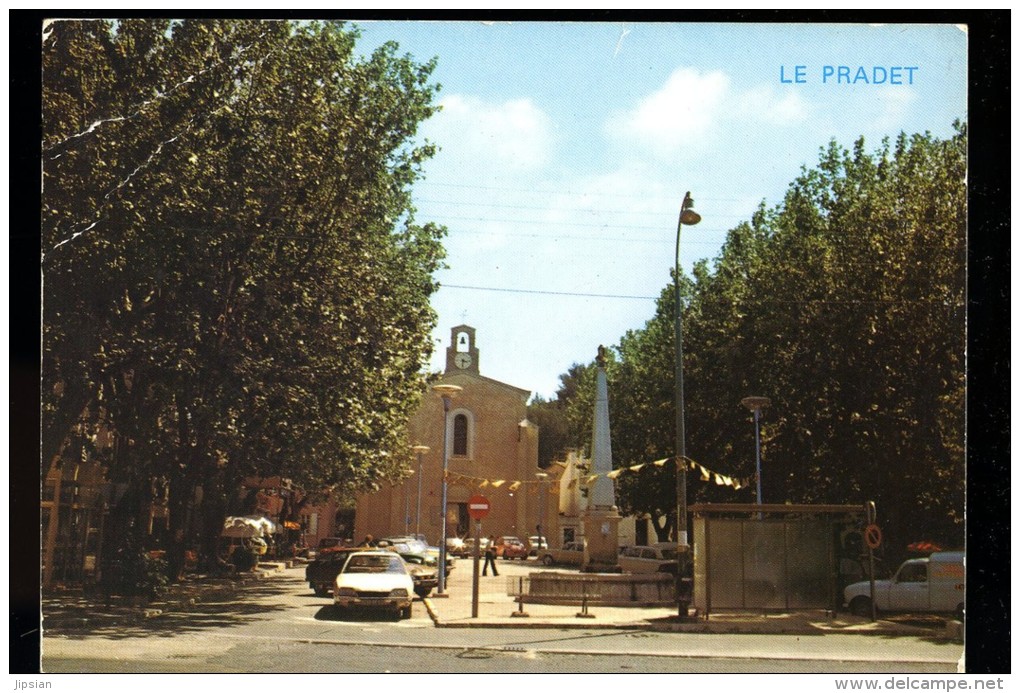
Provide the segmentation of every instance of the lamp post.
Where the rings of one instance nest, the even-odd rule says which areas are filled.
[[[418,469],[417,467],[417,493],[415,522],[416,534],[416,538],[419,538],[421,534],[420,519],[421,521],[421,510],[423,455],[429,453],[430,449],[428,446],[418,444],[411,449],[417,454]]]
[[[770,399],[766,397],[756,396],[750,396],[742,399],[740,403],[753,412],[755,426],[756,472],[756,503],[760,508],[762,501],[761,460],[760,449],[760,413],[762,409],[770,405]],[[759,510],[758,519],[762,519],[762,514]]]
[[[446,571],[446,559],[447,549],[446,545],[447,525],[447,495],[448,491],[447,474],[449,459],[448,430],[448,417],[451,400],[463,389],[459,386],[446,384],[438,384],[433,387],[433,391],[442,398],[443,406],[443,459],[441,489],[441,534],[439,546],[439,568],[436,597],[445,597]]]
[[[701,217],[692,209],[694,202],[688,190],[683,199],[677,225],[674,273],[674,316],[675,320],[674,333],[675,359],[674,367],[676,411],[675,431],[676,479],[677,566],[675,587],[678,605],[678,618],[683,619],[687,617],[688,604],[682,592],[682,574],[688,548],[687,532],[686,481],[686,463],[683,380],[682,317],[680,278],[680,251],[681,233],[683,225],[695,225],[701,221]]]
[[[545,511],[545,507],[547,500],[547,495],[545,492],[545,480],[549,477],[546,472],[538,471],[535,475],[538,480],[539,521],[538,522],[538,545],[536,548],[536,552],[540,550],[544,535]]]

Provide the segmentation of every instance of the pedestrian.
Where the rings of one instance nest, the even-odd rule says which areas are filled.
[[[360,547],[365,548],[375,548],[377,545],[372,534],[367,534]]]
[[[493,576],[498,576],[495,559],[496,559],[496,552],[495,537],[490,535],[485,551],[485,560],[482,575],[487,577],[487,570],[491,564]]]

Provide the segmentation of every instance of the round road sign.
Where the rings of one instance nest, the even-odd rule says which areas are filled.
[[[491,507],[488,499],[481,495],[475,495],[468,499],[468,513],[471,518],[475,520],[480,520],[487,516]]]
[[[869,524],[865,530],[864,535],[867,545],[872,549],[876,549],[881,545],[882,537],[882,533],[878,525],[874,524]]]

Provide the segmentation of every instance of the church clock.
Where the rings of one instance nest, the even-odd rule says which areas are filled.
[[[475,328],[465,325],[459,325],[451,329],[451,340],[446,353],[446,373],[479,374],[479,353],[475,341]]]

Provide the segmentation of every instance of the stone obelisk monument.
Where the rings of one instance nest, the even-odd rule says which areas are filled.
[[[613,469],[609,419],[608,388],[605,370],[605,348],[600,345],[597,361],[596,399],[594,417],[591,474],[597,475],[595,481],[588,489],[587,507],[583,515],[583,521],[586,546],[583,569],[587,572],[620,572],[617,562],[618,552],[618,529],[621,518],[615,503],[614,481],[606,475]]]

